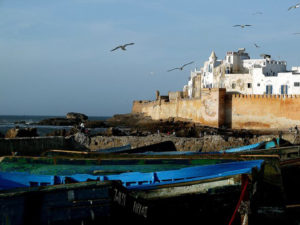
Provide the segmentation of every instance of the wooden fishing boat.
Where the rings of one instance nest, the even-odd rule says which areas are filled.
[[[80,158],[58,157],[32,157],[12,156],[0,157],[0,171],[5,172],[26,172],[39,175],[61,175],[84,174],[98,175],[117,174],[128,172],[147,172],[178,169],[191,166],[208,165],[235,161],[235,159],[209,158],[192,159],[186,158],[149,158],[108,158],[104,157],[94,158]],[[121,155],[115,155],[115,157],[119,156],[121,157]]]
[[[124,146],[107,149],[103,149],[92,151],[95,152],[107,154],[108,153],[112,154],[113,153],[135,153],[154,152],[163,152],[176,151],[176,148],[173,142],[171,141],[162,141],[164,142],[154,143],[156,144],[147,145],[135,148],[131,148],[131,145],[129,144]]]
[[[248,224],[281,224],[285,218],[284,194],[280,177],[280,170],[278,170],[278,160],[275,159],[268,162],[264,161],[260,167],[255,167],[250,170],[235,174],[221,174],[220,176],[190,181],[175,182],[166,184],[160,183],[150,188],[120,187],[114,188],[114,202],[119,206],[118,217],[131,217],[133,221],[138,221],[139,224],[152,224],[162,222],[181,224],[188,218],[192,218],[196,221],[208,221],[212,224],[244,224],[250,220],[254,222]]]
[[[52,187],[63,187],[67,185],[83,184],[87,180],[94,183],[97,179],[99,183],[108,181],[115,182],[120,181],[123,185],[116,185],[112,187],[112,194],[111,196],[112,204],[109,212],[110,216],[109,223],[116,224],[127,221],[131,224],[153,224],[153,222],[170,222],[177,224],[184,222],[186,218],[193,219],[209,219],[210,224],[226,224],[239,213],[235,210],[240,203],[250,200],[253,205],[252,209],[254,213],[258,212],[263,206],[261,202],[268,203],[265,193],[260,192],[265,190],[262,187],[262,182],[278,180],[274,178],[279,175],[269,172],[277,170],[272,167],[272,163],[267,163],[263,160],[252,160],[201,166],[196,166],[170,171],[160,171],[149,173],[127,173],[116,175],[96,176],[81,174],[70,176],[43,176],[43,179],[39,176],[14,173],[1,173],[1,185],[8,180],[15,183],[13,185],[30,186],[37,190],[46,190],[47,194]],[[52,216],[57,214],[48,213],[49,208],[43,206],[49,204],[58,209],[62,207],[64,201],[51,202],[58,198],[45,198],[44,194],[38,191],[36,196],[42,196],[42,200],[37,202],[37,207],[47,211],[36,211],[36,218],[39,218],[41,212],[46,215]],[[269,185],[268,193],[276,193],[276,200],[279,200],[279,195],[278,188],[274,190],[274,185]],[[277,201],[275,205],[273,199],[272,206],[277,206],[276,211],[281,206]],[[98,211],[93,210],[93,217],[98,218]],[[5,210],[10,201],[9,199],[1,209]],[[60,185],[48,186],[42,186],[51,184],[65,183]],[[93,201],[93,196],[89,195],[86,199]],[[73,195],[72,192],[65,192],[65,196]],[[83,203],[84,210],[90,208]],[[75,224],[64,220],[65,224]],[[44,199],[53,199],[50,201],[44,202]],[[105,224],[106,219],[105,217],[101,224]],[[22,201],[18,199],[12,204]],[[247,194],[251,195],[249,199],[246,198]],[[86,225],[90,221],[84,220]],[[46,224],[41,222],[35,224]],[[267,178],[265,173],[269,173]],[[64,215],[62,210],[60,215]],[[64,184],[71,182],[73,184]],[[216,212],[218,217],[214,216]],[[57,219],[62,217],[56,216]],[[247,190],[248,194],[244,190]]]
[[[164,142],[154,143],[156,144],[147,145],[135,148],[131,148],[131,145],[128,145],[106,149],[98,149],[94,151],[64,150],[50,150],[46,151],[41,155],[44,156],[58,156],[79,157],[89,157],[91,156],[96,157],[100,155],[101,154],[105,154],[109,155],[114,154],[129,154],[149,152],[163,152],[176,151],[176,147],[172,141],[162,141]]]
[[[247,161],[239,161],[227,163],[222,163],[213,165],[195,166],[174,170],[160,171],[156,171],[148,173],[132,172],[113,175],[103,175],[75,174],[69,176],[47,175],[39,175],[22,172],[0,172],[0,189],[7,189],[20,187],[41,186],[60,184],[65,183],[66,180],[74,182],[84,182],[88,180],[98,180],[102,181],[107,180],[120,180],[126,189],[151,189],[159,187],[162,185],[178,184],[184,182],[191,182],[206,179],[221,177],[251,172],[252,168],[256,167],[260,168],[260,167],[264,160],[251,160]]]
[[[300,158],[300,146],[298,145],[292,145],[294,146],[289,146],[276,148],[268,149],[261,149],[253,151],[247,151],[234,153],[233,155],[239,155],[242,157],[263,157],[274,156],[278,157],[281,161],[288,161],[294,159]]]
[[[129,144],[127,145],[117,147],[102,149],[93,150],[96,152],[103,153],[118,153],[129,150],[131,149],[131,145]]]
[[[105,181],[101,182],[96,181],[92,182],[85,182],[73,184],[69,184],[49,186],[45,186],[25,188],[7,192],[0,192],[0,225],[31,225],[62,224],[66,225],[83,224],[109,224],[110,219],[112,212],[112,195],[115,185],[118,185],[118,182],[112,181]]]
[[[189,156],[206,155],[229,154],[238,154],[246,152],[255,152],[261,150],[270,150],[274,148],[278,148],[290,145],[290,143],[283,140],[279,138],[273,140],[260,142],[254,144],[233,148],[218,151],[210,152],[181,151],[177,151],[173,143],[168,141],[168,142],[157,143],[153,145],[140,147],[140,148],[117,151],[104,151],[100,154],[104,154],[108,157],[117,157],[113,155],[125,154],[136,155],[145,155],[150,157],[153,156],[163,156],[165,157],[170,156],[174,157],[184,155]],[[95,158],[99,157],[99,152],[89,151],[90,152],[84,151],[60,150],[57,150],[53,149],[55,150],[50,150],[44,153],[44,155],[53,157],[58,156],[62,156],[76,158]]]

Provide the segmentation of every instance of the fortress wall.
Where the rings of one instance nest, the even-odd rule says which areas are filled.
[[[167,119],[170,117],[179,118],[190,120],[194,122],[198,122],[210,126],[217,127],[221,126],[224,122],[225,116],[224,104],[225,98],[225,89],[207,89],[203,90],[201,98],[187,99],[178,99],[175,101],[170,101],[172,102],[158,100],[150,102],[134,101],[132,111],[134,113],[143,113],[148,116],[155,120],[163,119]],[[222,107],[219,107],[221,103]]]
[[[232,128],[252,129],[285,128],[293,127],[296,125],[300,125],[300,96],[292,95],[294,96],[280,95],[228,95],[226,98],[226,103],[225,107],[226,115],[226,124],[231,123]]]
[[[148,106],[149,107],[150,105],[154,105],[156,101],[143,101],[135,100],[137,101],[133,101],[132,112],[133,113],[140,113],[142,112],[144,107]]]

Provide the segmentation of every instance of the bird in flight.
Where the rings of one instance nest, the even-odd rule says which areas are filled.
[[[254,45],[257,49],[258,48],[261,46],[258,46],[255,42]]]
[[[178,69],[179,70],[183,70],[184,67],[195,62],[192,62],[194,61],[190,62],[181,66],[181,67],[174,68],[167,71],[168,72]]]
[[[243,24],[241,25],[235,25],[232,27],[238,27],[245,28],[247,26],[251,26],[253,25]]]
[[[114,51],[120,48],[121,49],[125,51],[127,46],[132,45],[134,45],[134,43],[127,43],[129,44],[120,45],[111,50],[112,51]]]
[[[297,4],[292,6],[288,8],[288,10],[295,9],[300,7],[300,3]]]
[[[251,15],[262,15],[263,13],[259,11],[256,12]]]

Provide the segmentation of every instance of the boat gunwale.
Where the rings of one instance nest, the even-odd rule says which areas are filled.
[[[74,183],[68,183],[52,185],[47,186],[29,187],[22,187],[4,190],[0,190],[0,198],[12,197],[16,196],[20,196],[28,194],[28,193],[43,192],[59,191],[76,189],[81,188],[87,188],[92,186],[99,187],[103,186],[103,187],[107,186],[118,185],[122,185],[120,181],[118,180],[110,180],[106,181],[90,181]]]

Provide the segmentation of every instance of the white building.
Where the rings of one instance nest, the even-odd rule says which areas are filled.
[[[244,47],[236,52],[227,52],[226,56],[224,60],[218,60],[216,55],[213,51],[207,62],[205,62],[203,67],[199,70],[192,71],[188,84],[184,87],[184,91],[187,91],[189,98],[200,96],[196,93],[202,88],[225,88],[229,92],[235,92],[243,94],[274,94],[278,95],[285,94],[300,94],[300,67],[292,67],[292,71],[287,71],[285,61],[281,61],[273,60],[270,55],[261,55],[262,59],[250,59],[248,53],[246,53]]]

